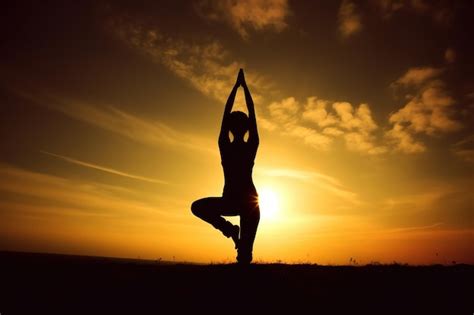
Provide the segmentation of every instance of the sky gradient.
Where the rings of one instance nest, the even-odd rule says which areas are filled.
[[[261,144],[255,161],[254,180],[258,191],[275,199],[272,207],[263,208],[254,249],[254,260],[346,264],[351,257],[362,263],[395,261],[416,264],[474,262],[473,174],[474,152],[474,82],[472,56],[473,5],[466,1],[286,1],[282,0],[198,1],[94,1],[69,4],[59,2],[14,4],[6,8],[2,25],[0,112],[0,249],[206,262],[234,261],[233,243],[191,214],[190,202],[201,197],[222,195],[223,179],[217,143],[224,103],[242,66],[255,102]],[[239,89],[234,109],[244,109],[243,94]]]

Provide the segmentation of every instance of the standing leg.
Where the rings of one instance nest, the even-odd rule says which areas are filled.
[[[255,238],[259,222],[260,217],[260,213],[258,204],[251,204],[242,209],[240,217],[241,232],[237,260],[238,262],[244,264],[249,264],[252,260],[253,245]]]
[[[191,207],[192,213],[196,216],[209,223],[215,228],[219,230],[227,237],[232,237],[236,247],[237,248],[239,237],[239,227],[234,225],[228,221],[223,218],[222,215],[238,215],[234,211],[228,204],[224,202],[223,198],[219,197],[209,197],[194,201]]]

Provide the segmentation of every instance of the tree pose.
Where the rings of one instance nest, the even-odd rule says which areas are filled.
[[[236,82],[228,98],[225,108],[218,142],[225,181],[222,197],[208,197],[194,201],[191,207],[193,214],[212,225],[226,236],[234,241],[237,252],[237,262],[248,265],[252,260],[253,245],[260,217],[260,212],[258,202],[258,195],[252,179],[252,171],[259,143],[256,119],[253,101],[245,80],[243,70],[240,69]],[[239,86],[243,86],[249,116],[240,111],[232,111],[236,92]],[[240,227],[229,222],[222,216],[240,216]],[[233,142],[230,141],[229,132],[233,134]],[[246,142],[244,138],[248,130],[249,136]]]

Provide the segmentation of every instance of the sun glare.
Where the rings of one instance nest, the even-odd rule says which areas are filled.
[[[267,218],[272,218],[272,219],[276,218],[277,214],[279,210],[279,203],[278,196],[275,192],[275,191],[269,188],[265,187],[259,190],[259,204],[260,208],[261,216]]]

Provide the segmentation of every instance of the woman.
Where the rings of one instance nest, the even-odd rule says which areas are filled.
[[[252,260],[253,245],[260,217],[257,192],[252,179],[252,171],[259,142],[254,106],[253,101],[246,83],[243,70],[240,69],[236,82],[226,103],[218,142],[225,179],[225,184],[222,197],[209,197],[194,201],[191,207],[193,214],[212,225],[227,237],[232,239],[238,252],[237,261],[243,264],[249,264]],[[239,111],[231,112],[236,92],[239,86],[243,86],[249,116]],[[221,216],[236,216],[240,215],[240,238],[239,234],[239,226],[233,225]],[[247,142],[243,139],[248,130],[249,134]],[[233,142],[229,138],[229,131],[233,136]]]

